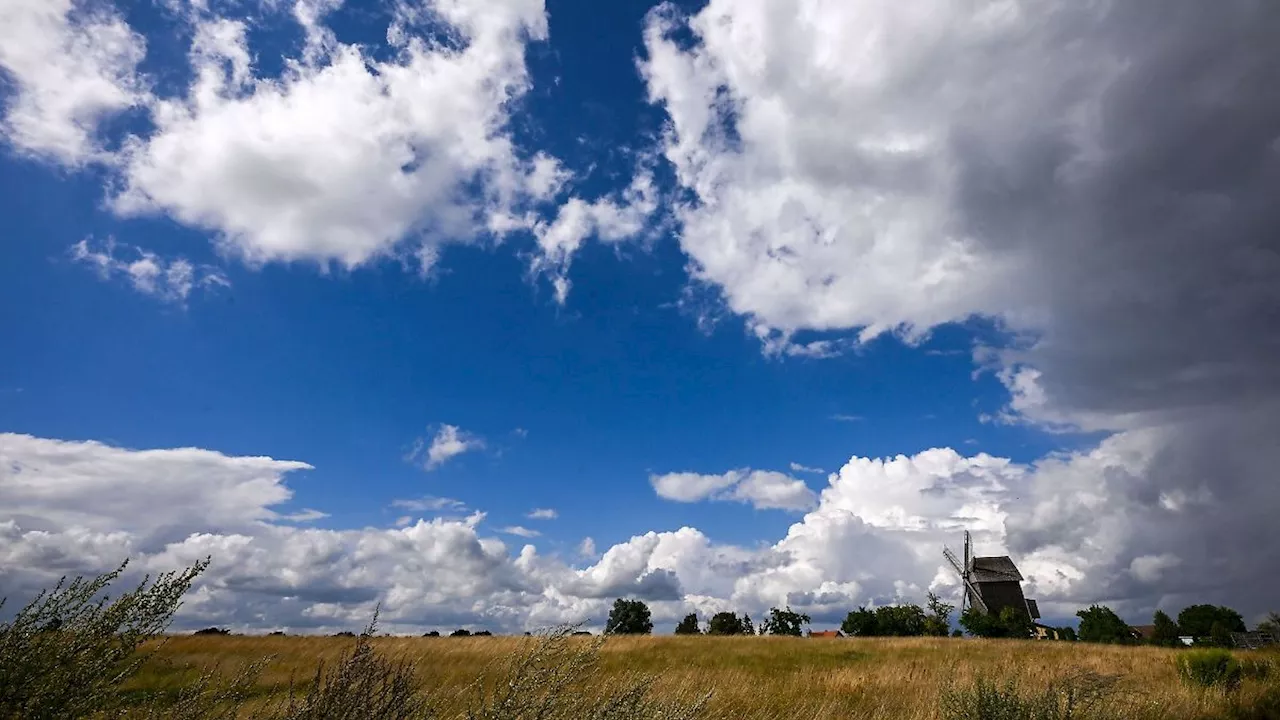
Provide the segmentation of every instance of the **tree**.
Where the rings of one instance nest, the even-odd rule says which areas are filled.
[[[1060,628],[1061,638],[1067,641],[1077,641],[1078,639],[1076,631],[1073,627],[1068,626]]]
[[[744,635],[755,635],[756,631],[752,622],[748,614],[744,613],[742,621],[742,630]]]
[[[927,604],[930,614],[925,618],[924,629],[924,634],[932,636],[945,637],[950,633],[950,615],[954,609],[953,605],[943,602],[934,592],[929,592],[927,596]]]
[[[1151,639],[1151,644],[1170,647],[1179,645],[1180,632],[1178,626],[1168,614],[1160,610],[1156,610],[1153,617],[1153,623],[1154,627]]]
[[[990,638],[1005,637],[1005,630],[996,618],[972,606],[963,610],[959,619],[959,623],[971,636]]]
[[[1211,637],[1214,623],[1219,621],[1228,632],[1245,632],[1246,628],[1241,615],[1231,608],[1206,604],[1188,606],[1179,613],[1177,623],[1183,634],[1199,638]]]
[[[866,637],[879,635],[876,612],[860,606],[856,611],[850,611],[839,629],[847,636],[852,637],[859,636]]]
[[[1130,627],[1107,606],[1092,605],[1087,609],[1076,612],[1081,619],[1079,630],[1079,640],[1086,642],[1117,644],[1128,644],[1133,642],[1133,636]]]
[[[1033,633],[1033,622],[1028,614],[1013,607],[1005,607],[999,612],[998,621],[1005,631],[1005,637],[1026,639],[1031,637]]]
[[[1033,627],[1031,619],[1027,614],[1012,607],[1004,607],[998,615],[992,615],[981,611],[974,607],[969,607],[961,614],[959,623],[970,634],[978,637],[995,638],[1029,638]]]
[[[646,604],[640,600],[630,600],[619,598],[615,602],[610,612],[605,628],[605,634],[651,634],[653,627],[650,611]]]
[[[792,611],[788,605],[785,610],[780,610],[775,607],[770,609],[768,618],[761,624],[761,634],[795,636],[803,636],[803,626],[810,623],[811,619],[808,615]]]
[[[725,611],[714,614],[709,621],[708,626],[707,634],[712,635],[739,635],[746,634],[746,629],[742,620],[735,613]]]
[[[470,630],[462,629],[458,629],[450,633],[450,637],[467,637],[471,636]]]
[[[1260,632],[1270,633],[1275,638],[1280,639],[1280,613],[1275,612],[1271,612],[1266,619],[1258,624],[1256,629]]]
[[[696,613],[690,613],[681,620],[677,625],[674,631],[675,635],[692,635],[701,634]]]
[[[886,636],[893,636],[900,637],[925,635],[926,619],[923,609],[913,604],[883,606],[876,609],[876,622],[878,634]]]

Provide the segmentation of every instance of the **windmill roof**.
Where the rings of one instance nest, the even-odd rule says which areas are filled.
[[[1024,579],[1009,556],[989,556],[987,557],[975,557],[972,561],[972,580],[977,583],[988,582],[1002,582],[1015,581],[1020,582]]]

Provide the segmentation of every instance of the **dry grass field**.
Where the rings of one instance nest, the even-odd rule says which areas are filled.
[[[1177,651],[1148,647],[1121,647],[1074,643],[933,638],[833,639],[743,637],[613,637],[602,645],[599,671],[582,690],[588,692],[640,675],[653,676],[655,696],[691,700],[711,691],[705,717],[719,719],[866,719],[921,720],[940,717],[939,697],[948,683],[964,686],[981,677],[1036,690],[1090,673],[1114,679],[1105,701],[1107,715],[1114,717],[1185,719],[1232,717],[1269,717],[1265,714],[1231,715],[1231,707],[1252,707],[1276,680],[1274,671],[1268,681],[1248,679],[1236,694],[1192,688],[1178,681],[1174,661]],[[227,675],[266,655],[274,658],[257,683],[256,695],[263,699],[285,692],[291,680],[305,687],[321,660],[330,663],[356,642],[351,638],[300,637],[181,636],[168,638],[128,688],[137,691],[174,689],[190,683],[205,668]],[[506,659],[528,647],[529,638],[485,637],[477,638],[378,638],[375,646],[388,656],[414,661],[417,673],[442,718],[464,717],[472,683],[488,669],[496,670]],[[573,638],[571,642],[589,643],[589,638]]]

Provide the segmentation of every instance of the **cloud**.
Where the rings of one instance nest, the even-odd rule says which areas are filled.
[[[1043,458],[1026,477],[1052,503],[1010,502],[1008,543],[1022,555],[1055,559],[1058,576],[1040,575],[1036,590],[1072,602],[1108,597],[1145,608],[1199,592],[1251,604],[1280,588],[1246,574],[1280,557],[1280,542],[1261,530],[1261,514],[1280,508],[1273,436],[1280,422],[1280,347],[1270,340],[1280,293],[1277,193],[1280,189],[1280,98],[1268,90],[1280,79],[1280,57],[1272,39],[1280,29],[1280,17],[1256,1],[1058,4],[1036,0],[981,4],[801,1],[783,8],[763,0],[713,0],[690,18],[665,5],[647,18],[642,68],[650,99],[670,120],[660,148],[687,200],[673,207],[680,245],[691,261],[694,282],[717,291],[771,352],[789,352],[799,331],[843,332],[862,343],[890,332],[916,343],[937,326],[988,318],[1007,340],[975,348],[974,360],[1006,386],[1011,400],[996,419],[1059,431],[1102,431],[1109,439],[1088,450]],[[1211,562],[1215,587],[1180,570]],[[1207,536],[1221,559],[1204,557]]]
[[[791,462],[789,467],[794,472],[800,472],[816,474],[825,474],[826,472],[824,469],[816,467],[811,467],[795,462]]]
[[[731,500],[750,504],[757,509],[780,509],[796,511],[809,509],[815,503],[815,495],[802,481],[778,472],[751,470],[735,470],[719,475],[714,475],[685,472],[651,476],[650,482],[657,494],[663,498],[680,502],[695,502],[709,499],[722,501]]]
[[[829,419],[840,422],[859,422],[865,419],[862,416],[846,414],[832,414]]]
[[[453,458],[465,453],[482,449],[486,446],[482,439],[455,426],[447,424],[442,424],[428,446],[420,438],[407,457],[411,461],[421,460],[423,468],[429,471],[436,469]]]
[[[135,71],[145,55],[146,43],[115,11],[97,4],[90,6],[70,0],[9,0],[0,9],[0,66],[13,82],[14,91],[5,104],[0,130],[7,141],[20,152],[75,166],[101,158],[105,153],[96,132],[98,124],[108,117],[149,102],[147,86]]]
[[[91,238],[85,238],[71,247],[70,253],[73,260],[93,268],[104,281],[115,277],[124,278],[137,291],[165,302],[183,305],[193,289],[206,289],[231,286],[227,276],[216,268],[207,265],[197,266],[182,257],[168,259],[138,247],[118,245],[112,237],[104,243],[91,245]],[[127,254],[134,256],[134,260],[121,260],[116,257],[117,249],[124,249]]]
[[[572,257],[589,236],[602,241],[613,242],[635,238],[641,235],[658,206],[658,192],[651,174],[643,171],[637,174],[618,200],[607,196],[588,203],[575,195],[561,205],[553,222],[540,221],[533,228],[540,254],[533,266],[534,273],[547,273],[551,278],[558,302],[564,303],[570,288],[568,272]]]
[[[558,514],[556,510],[551,508],[536,508],[528,513],[527,517],[531,519],[548,520],[557,518]]]
[[[417,512],[454,511],[459,512],[467,510],[465,503],[456,499],[430,496],[416,499],[398,499],[392,501],[391,507]]]
[[[498,532],[525,538],[535,538],[541,536],[541,532],[521,526],[515,525],[500,528]]]
[[[0,66],[14,82],[15,92],[3,111],[3,134],[17,150],[73,167],[93,163],[105,172],[111,210],[125,217],[162,215],[212,234],[222,251],[252,264],[298,261],[351,268],[389,257],[428,273],[446,244],[501,238],[513,230],[531,230],[537,222],[536,207],[553,202],[570,175],[552,156],[520,148],[511,135],[511,114],[531,85],[524,59],[527,45],[547,39],[547,16],[541,0],[492,4],[476,0],[399,4],[388,38],[390,52],[376,57],[363,46],[340,42],[324,21],[342,2],[302,2],[268,11],[271,19],[295,23],[305,37],[296,57],[268,58],[250,44],[249,20],[219,16],[204,5],[169,7],[189,31],[189,85],[169,94],[152,94],[153,79],[139,71],[147,43],[119,14],[97,2],[90,8],[64,0],[19,0],[0,9]],[[605,199],[589,205],[602,236],[624,232],[630,210]],[[106,120],[131,108],[147,117],[146,130],[103,127]],[[258,65],[259,57],[284,71],[269,76]]]
[[[716,542],[695,528],[644,532],[598,552],[589,538],[578,549],[579,569],[528,544],[515,549],[481,531],[485,515],[413,521],[406,515],[391,528],[320,529],[294,526],[296,514],[277,509],[294,497],[284,478],[311,466],[267,457],[232,457],[204,449],[130,450],[93,442],[64,441],[0,434],[0,587],[18,602],[65,574],[92,573],[113,567],[127,555],[138,572],[172,569],[212,554],[213,564],[188,597],[177,627],[208,626],[322,632],[361,626],[380,602],[389,632],[407,632],[469,624],[512,632],[566,622],[602,623],[614,597],[639,597],[649,603],[659,624],[671,624],[685,613],[730,610],[758,615],[771,606],[791,605],[831,624],[861,604],[921,599],[929,589],[954,598],[959,586],[941,558],[941,547],[970,529],[981,554],[1012,553],[1027,580],[1027,591],[1051,617],[1064,617],[1092,602],[1106,602],[1131,619],[1147,617],[1157,604],[1173,611],[1193,602],[1227,602],[1253,619],[1273,596],[1254,563],[1273,560],[1265,546],[1251,556],[1226,528],[1207,538],[1180,533],[1181,524],[1199,527],[1255,497],[1188,486],[1172,492],[1146,480],[1181,465],[1186,457],[1161,457],[1168,439],[1128,434],[1109,439],[1093,451],[1064,454],[1029,465],[981,454],[967,457],[947,448],[888,458],[852,458],[829,478],[816,504],[774,543],[746,547]],[[1266,533],[1273,518],[1264,505],[1237,516],[1247,533]],[[499,531],[523,537],[530,531],[513,526]],[[152,512],[163,501],[166,514]]]

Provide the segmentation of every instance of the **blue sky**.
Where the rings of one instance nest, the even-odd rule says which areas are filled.
[[[732,606],[756,612],[776,603],[807,607],[828,624],[857,605],[954,591],[936,551],[971,525],[988,548],[1025,558],[1032,591],[1057,618],[1098,599],[1140,615],[1209,591],[1169,580],[1198,551],[1165,545],[1172,529],[1192,523],[1220,532],[1223,506],[1256,497],[1260,447],[1243,447],[1235,481],[1209,479],[1200,457],[1170,459],[1191,438],[1231,436],[1230,418],[1256,412],[1267,427],[1271,393],[1265,353],[1236,342],[1275,299],[1265,290],[1215,309],[1172,310],[1181,299],[1223,289],[1239,270],[1206,245],[1218,215],[1186,221],[1195,230],[1163,266],[1148,263],[1166,211],[1121,219],[1098,188],[1153,163],[1107,127],[1008,132],[1100,101],[1134,113],[1115,97],[1127,79],[1091,69],[1038,82],[1070,90],[1006,102],[1007,90],[1038,79],[1018,69],[1020,42],[1057,23],[1155,78],[1174,62],[1169,51],[1121,43],[1131,19],[1028,7],[995,31],[950,2],[919,18],[870,1],[856,11],[803,2],[777,18],[765,3],[662,6],[633,2],[206,3],[171,1],[114,6],[19,3],[5,13],[25,39],[3,55],[6,147],[0,158],[0,324],[11,352],[0,354],[0,431],[6,432],[15,549],[39,532],[126,532],[124,549],[158,566],[186,557],[207,539],[301,534],[354,548],[426,523],[415,554],[429,557],[458,538],[494,565],[433,602],[395,604],[397,587],[316,566],[309,579],[267,592],[236,571],[212,572],[203,619],[271,627],[354,624],[376,595],[403,629],[467,622],[501,629],[597,618],[610,595],[650,592],[662,618]],[[242,519],[161,532],[132,517],[171,476],[245,500]],[[930,53],[989,31],[997,68],[937,65]],[[111,490],[137,462],[137,509],[74,509],[65,503]],[[249,457],[309,463],[225,482],[209,477]],[[40,580],[29,551],[0,578],[19,591]],[[350,598],[305,611],[308,583],[345,588]],[[1273,54],[1221,30],[1241,60],[1271,69]],[[1271,253],[1274,246],[1235,224],[1226,230],[1230,246]],[[425,448],[452,432],[467,448],[428,466]],[[30,469],[66,489],[58,502],[23,488]],[[1167,174],[1130,183],[1140,198],[1182,187]],[[1173,115],[1224,123],[1222,111],[1185,101]],[[1252,595],[1229,583],[1214,596],[1261,612]],[[911,52],[880,44],[871,27],[920,43]],[[867,47],[864,60],[831,63],[827,48]],[[1153,156],[1178,144],[1176,127],[1140,150]],[[1210,352],[1176,325],[1215,328]],[[1242,368],[1232,379],[1197,371],[1214,361]],[[1089,516],[1079,524],[1046,520],[1046,507]],[[90,58],[68,69],[48,58],[52,49]],[[52,565],[94,566],[66,549]],[[1191,469],[1184,479],[1159,474],[1166,463]],[[739,569],[700,574],[728,557]],[[1182,16],[1167,21],[1171,33],[1193,26]],[[528,542],[547,566],[520,558]],[[1075,45],[1047,49],[1072,62]]]

